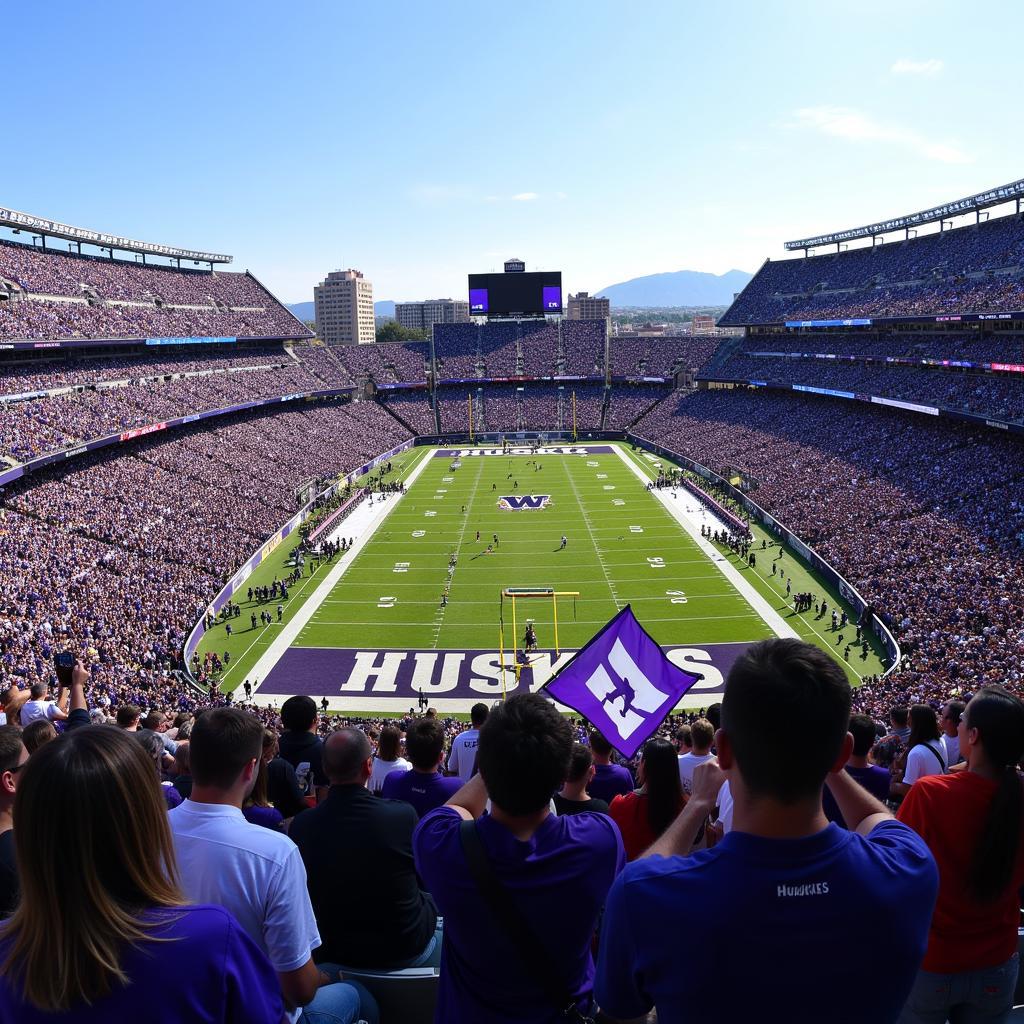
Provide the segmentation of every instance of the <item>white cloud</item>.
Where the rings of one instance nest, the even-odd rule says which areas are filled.
[[[908,58],[900,58],[890,68],[891,73],[902,75],[914,75],[933,76],[938,74],[943,70],[944,64],[942,60],[934,58],[919,61]]]
[[[856,143],[877,142],[902,147],[934,161],[955,164],[971,163],[974,158],[952,143],[934,141],[912,131],[875,120],[869,115],[852,108],[824,105],[798,109],[795,114],[795,121],[789,123],[789,127],[814,131]]]
[[[510,197],[514,201],[533,201],[540,197],[534,192],[520,192]]]

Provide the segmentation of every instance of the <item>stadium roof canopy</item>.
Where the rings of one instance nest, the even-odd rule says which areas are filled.
[[[94,245],[111,251],[115,250],[160,256],[180,261],[181,259],[205,262],[211,264],[232,262],[233,256],[186,249],[136,240],[61,223],[21,212],[0,207],[0,226],[9,227],[15,230],[26,230],[37,232],[41,235],[69,240],[77,243]]]
[[[865,226],[784,243],[786,250],[810,249],[825,245],[834,245],[856,239],[873,237],[900,230],[905,230],[953,216],[962,215],[1017,200],[1019,210],[1020,200],[1024,195],[1024,179],[917,213]]]

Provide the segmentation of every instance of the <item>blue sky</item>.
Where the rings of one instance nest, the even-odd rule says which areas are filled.
[[[2,88],[5,124],[0,140],[0,205],[132,237],[232,254],[286,302],[305,301],[326,270],[354,265],[372,279],[377,300],[465,295],[465,273],[498,268],[506,256],[521,256],[531,269],[563,269],[566,289],[593,291],[620,280],[664,270],[755,270],[765,257],[780,258],[784,240],[913,211],[1024,176],[1019,125],[1019,46],[1024,9],[1019,3],[834,0],[702,4],[545,0],[499,5],[477,2],[173,2],[51,0],[6,9]]]

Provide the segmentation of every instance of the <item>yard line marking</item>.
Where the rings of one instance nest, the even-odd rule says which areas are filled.
[[[581,513],[588,531],[598,562],[601,567],[604,577],[617,609],[622,609],[614,583],[601,556],[591,524],[589,515],[584,504],[580,500],[579,491],[568,467],[568,461],[560,463],[572,487]]]
[[[799,635],[737,569],[725,558],[700,533],[698,526],[687,516],[685,509],[673,495],[672,490],[654,490],[649,492],[680,525],[703,552],[777,636],[799,639]],[[637,464],[629,459],[620,447],[614,446],[614,452],[646,489],[649,478]]]
[[[454,570],[448,573],[449,590],[458,566],[458,560],[466,535],[473,507],[477,497],[482,469],[485,464],[485,459],[480,459],[477,464],[478,468],[470,494],[470,499],[463,517],[463,527],[455,549],[456,563]],[[440,632],[444,623],[448,604],[440,604],[436,613],[433,628],[433,639],[432,648],[437,649]]]

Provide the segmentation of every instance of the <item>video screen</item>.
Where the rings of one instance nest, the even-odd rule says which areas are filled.
[[[471,316],[501,316],[558,314],[562,313],[562,291],[561,272],[531,272],[523,273],[469,274],[469,303]]]

